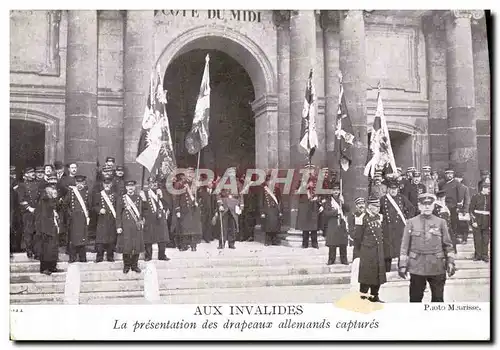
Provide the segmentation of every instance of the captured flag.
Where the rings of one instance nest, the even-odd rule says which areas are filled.
[[[143,117],[141,134],[138,147],[138,152],[136,161],[146,167],[151,174],[156,170],[162,168],[162,171],[167,174],[176,168],[176,164],[166,109],[166,92],[163,88],[163,80],[158,66],[156,75],[152,74],[149,94]]]
[[[379,89],[377,100],[377,107],[370,139],[369,154],[369,161],[368,161],[364,171],[364,175],[373,177],[376,170],[384,170],[391,173],[397,172],[388,129],[384,113],[382,100],[379,87]]]
[[[307,81],[304,104],[302,115],[301,131],[300,140],[300,146],[305,149],[308,155],[310,160],[314,154],[315,150],[318,145],[318,139],[316,129],[315,119],[316,107],[316,96],[315,91],[312,80],[313,73],[312,68]]]
[[[345,171],[348,170],[352,162],[352,157],[351,150],[354,141],[354,137],[352,123],[348,112],[342,82],[340,88],[340,92],[335,135],[336,135],[335,142],[335,150],[338,150],[337,154],[341,168]]]
[[[205,60],[205,65],[202,79],[199,93],[196,105],[193,122],[191,130],[186,137],[185,144],[187,149],[190,154],[196,154],[203,148],[208,145],[209,131],[210,103],[210,87],[209,64],[209,56],[207,53]]]

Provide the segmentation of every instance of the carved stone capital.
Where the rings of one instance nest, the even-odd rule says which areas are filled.
[[[286,10],[274,10],[273,13],[273,19],[274,25],[278,28],[289,28],[290,20],[290,12],[292,11]]]
[[[330,10],[322,10],[320,14],[320,24],[321,28],[325,31],[338,31],[339,25],[340,15],[340,11]]]
[[[452,10],[451,13],[452,14],[454,18],[462,18],[473,19],[477,20],[482,18],[484,15],[484,11],[482,10]]]

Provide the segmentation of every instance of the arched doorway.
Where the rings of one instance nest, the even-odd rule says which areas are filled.
[[[25,167],[34,167],[43,165],[45,158],[45,137],[46,135],[45,124],[29,120],[11,119],[10,122],[10,164],[16,166],[18,177],[22,172]]]
[[[209,136],[208,146],[201,151],[200,166],[212,169],[218,173],[231,166],[237,166],[240,173],[255,166],[255,120],[251,104],[255,99],[254,87],[247,71],[233,58],[224,52],[217,50],[194,49],[177,56],[167,67],[164,80],[164,87],[167,91],[168,97],[167,112],[169,116],[177,161],[179,167],[196,166],[196,155],[190,155],[184,145],[185,136],[191,127],[199,89],[205,63],[205,55],[210,54],[210,80],[211,90]]]
[[[413,144],[413,138],[411,134],[406,133],[398,131],[390,130],[389,132],[391,144],[393,152],[395,158],[396,166],[401,167],[403,170],[410,166],[416,166],[416,161],[414,149]],[[368,134],[368,147],[370,147],[371,131]]]

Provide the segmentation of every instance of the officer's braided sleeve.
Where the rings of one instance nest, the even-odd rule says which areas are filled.
[[[455,256],[454,251],[454,247],[448,230],[448,226],[445,220],[441,219],[442,241],[443,251],[445,254],[448,265],[450,263],[454,264]]]
[[[399,268],[401,269],[405,269],[407,268],[408,260],[408,255],[410,247],[410,245],[411,233],[413,229],[413,225],[411,220],[408,220],[406,225],[405,226],[402,239],[400,252],[399,263]]]

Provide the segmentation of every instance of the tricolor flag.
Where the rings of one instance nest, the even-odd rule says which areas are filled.
[[[138,147],[138,152],[136,161],[145,167],[152,173],[161,168],[164,173],[168,174],[176,168],[176,164],[166,109],[166,92],[163,88],[163,81],[159,67],[158,65],[156,75],[152,73],[149,94],[143,117],[141,134]]]
[[[203,148],[208,145],[209,131],[210,103],[210,87],[209,64],[209,56],[207,53],[205,60],[205,65],[202,79],[199,93],[196,105],[193,122],[191,130],[186,137],[185,144],[187,149],[190,154],[196,154]]]
[[[339,158],[338,159],[342,170],[347,171],[352,163],[351,147],[353,146],[354,138],[352,123],[348,111],[342,83],[340,85],[340,91],[338,108],[335,135],[336,135],[335,142],[335,150],[338,150],[337,154]]]
[[[318,145],[318,139],[316,131],[315,117],[316,97],[315,91],[312,80],[313,70],[311,69],[308,80],[307,80],[304,104],[302,115],[302,119],[300,141],[300,146],[305,149],[308,155],[310,161],[314,154],[315,150]]]
[[[380,91],[380,86],[379,88],[377,102],[377,107],[372,129],[369,150],[369,161],[368,161],[364,171],[364,175],[373,177],[376,170],[382,170],[388,173],[392,173],[396,172],[396,167],[388,130]]]

